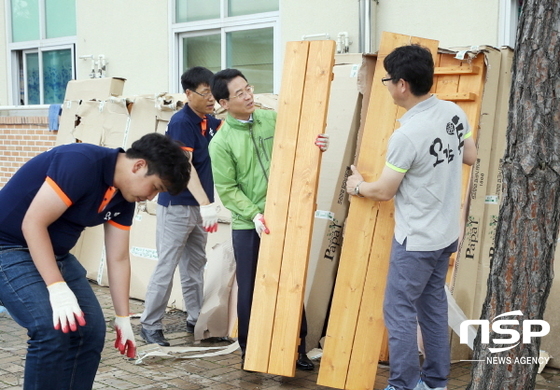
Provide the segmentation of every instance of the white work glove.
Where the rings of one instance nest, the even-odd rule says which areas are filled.
[[[270,232],[266,225],[265,219],[263,214],[257,213],[253,219],[253,221],[255,225],[255,229],[259,236],[260,237],[262,233],[263,232],[267,234]]]
[[[218,217],[219,207],[213,203],[206,205],[200,205],[200,212],[203,222],[203,227],[205,231],[212,233],[218,231]]]
[[[74,294],[68,286],[66,282],[57,282],[47,286],[49,297],[53,313],[53,321],[54,329],[58,330],[61,329],[63,333],[68,333],[70,330],[75,331],[77,330],[76,319],[80,326],[84,326],[86,323],[83,313]]]
[[[330,139],[328,134],[319,134],[316,138],[315,143],[316,147],[317,145],[321,151],[324,152],[328,149],[329,145],[329,139]]]
[[[114,344],[115,348],[119,350],[121,354],[125,354],[129,358],[134,358],[136,355],[136,346],[135,337],[131,326],[130,317],[128,316],[116,316],[114,326],[117,336]]]

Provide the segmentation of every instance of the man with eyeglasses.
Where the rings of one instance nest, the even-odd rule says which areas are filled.
[[[447,301],[444,287],[450,255],[457,250],[462,183],[462,164],[473,165],[477,153],[465,112],[454,103],[440,100],[429,93],[433,83],[434,63],[430,51],[418,45],[398,47],[383,60],[387,76],[381,79],[396,104],[408,110],[399,120],[401,125],[393,134],[389,141],[385,167],[376,181],[366,182],[353,165],[353,173],[347,180],[347,190],[351,195],[369,198],[375,201],[386,201],[395,198],[395,228],[384,300],[384,318],[389,334],[390,374],[386,390],[445,390],[450,369],[450,356],[448,334]],[[425,350],[425,360],[420,370],[417,341],[417,322],[421,327]]]
[[[238,286],[238,339],[242,353],[242,368],[245,354],[261,233],[269,234],[269,229],[265,223],[264,210],[268,185],[270,164],[276,121],[276,111],[256,109],[254,103],[253,86],[249,85],[244,75],[238,69],[225,69],[215,74],[211,81],[212,92],[220,105],[227,110],[227,117],[221,131],[210,143],[210,153],[212,160],[212,168],[216,189],[224,206],[232,212],[232,240],[236,265],[236,274]],[[311,370],[315,367],[306,355],[305,340],[307,327],[304,311],[300,333],[300,342],[296,364],[297,369]],[[324,151],[328,148],[328,135],[320,134],[314,143]]]
[[[178,265],[180,270],[183,298],[187,314],[186,333],[193,333],[203,302],[203,273],[207,261],[205,250],[208,232],[216,232],[218,227],[218,210],[214,202],[214,186],[208,149],[209,142],[221,125],[221,121],[212,116],[215,103],[209,84],[213,73],[204,67],[193,67],[181,75],[181,83],[188,101],[182,110],[173,115],[167,127],[166,135],[175,140],[180,141],[191,162],[191,176],[187,189],[178,195],[174,196],[166,192],[160,194],[158,198],[157,214],[156,241],[158,261],[147,288],[144,311],[140,319],[142,326],[140,334],[145,341],[169,347],[169,342],[164,338],[162,321],[171,292],[174,272]]]

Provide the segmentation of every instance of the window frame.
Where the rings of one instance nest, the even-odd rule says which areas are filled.
[[[173,93],[183,93],[180,83],[180,75],[183,56],[182,38],[209,35],[220,33],[221,43],[220,52],[221,69],[226,68],[226,35],[232,32],[266,28],[273,28],[273,93],[278,93],[281,74],[281,41],[279,25],[280,21],[280,11],[276,11],[230,17],[226,17],[228,0],[220,0],[220,18],[191,22],[175,23],[176,10],[175,5],[176,0],[169,0],[169,25],[171,26],[169,42],[172,52],[170,65],[169,90]]]
[[[519,23],[519,0],[500,0],[499,9],[498,43],[498,47],[504,46],[508,46],[515,49],[517,28]]]
[[[27,53],[35,51],[39,53],[39,65],[41,73],[40,82],[40,104],[31,104],[23,103],[24,106],[32,106],[37,107],[50,105],[43,102],[43,90],[44,81],[42,77],[42,53],[46,51],[71,49],[72,63],[72,78],[76,79],[76,45],[77,39],[76,35],[67,37],[45,38],[46,34],[46,19],[45,0],[39,0],[39,29],[41,38],[36,40],[13,42],[11,10],[12,0],[7,0],[5,4],[6,25],[7,51],[8,59],[7,63],[8,83],[8,98],[13,106],[22,106],[19,100],[19,93],[21,88],[19,76],[18,56],[21,52],[22,60],[21,69],[25,72],[25,62],[22,57]],[[26,79],[24,76],[24,90],[27,91]],[[26,93],[26,101],[30,94]]]

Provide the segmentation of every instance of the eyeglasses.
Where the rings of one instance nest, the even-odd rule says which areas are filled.
[[[242,100],[246,98],[248,94],[252,94],[254,90],[254,86],[250,85],[247,85],[243,90],[236,95],[229,98],[228,99],[238,98]]]
[[[209,100],[214,97],[210,91],[203,94],[198,92],[194,90],[189,90],[192,92],[204,98]]]
[[[381,78],[381,81],[384,86],[387,86],[386,82],[393,80],[395,79],[390,77],[388,78]]]

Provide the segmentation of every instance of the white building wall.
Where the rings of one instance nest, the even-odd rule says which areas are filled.
[[[107,77],[122,77],[127,79],[124,88],[124,95],[136,95],[168,92],[169,80],[169,62],[172,56],[169,41],[168,1],[159,0],[136,0],[132,2],[108,0],[77,0],[77,57],[87,55],[104,55],[107,61]],[[77,79],[84,79],[89,77],[91,61],[77,59]]]
[[[486,45],[499,46],[498,38],[499,0],[426,0],[422,1],[414,0],[379,0],[375,29],[379,38],[381,30],[433,39],[440,41],[440,47],[450,48],[456,46]],[[379,41],[377,37],[377,46]]]
[[[280,0],[280,22],[282,49],[283,54],[286,42],[301,40],[303,35],[328,34],[331,39],[336,40],[339,33],[344,32],[348,32],[351,43],[349,52],[357,53],[359,49],[359,0]]]
[[[500,0],[378,0],[372,0],[373,52],[378,49],[381,32],[386,31],[440,40],[440,47],[450,48],[456,46],[486,45],[498,46],[499,16]],[[348,31],[352,42],[349,52],[359,52],[359,0],[326,1],[322,0],[280,0],[282,38],[282,42],[293,40],[300,40],[303,35],[324,33],[328,33],[331,39],[336,39],[339,32]]]

